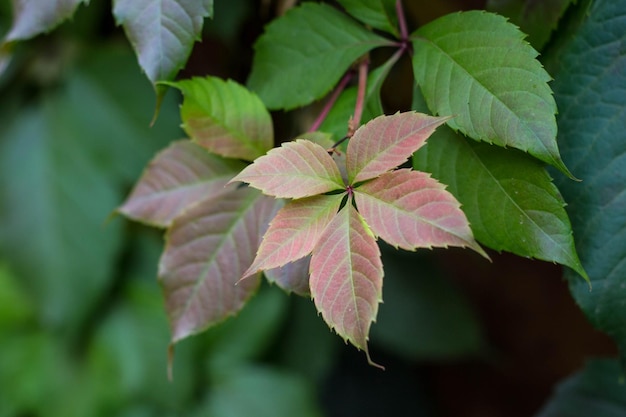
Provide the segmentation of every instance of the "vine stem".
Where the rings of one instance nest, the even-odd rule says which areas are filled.
[[[357,93],[357,97],[355,107],[354,114],[349,123],[349,127],[347,136],[351,138],[358,127],[359,127],[362,115],[365,100],[365,96],[367,85],[367,79],[369,63],[369,59],[363,59],[359,65],[359,76]]]
[[[409,37],[408,32],[406,19],[404,11],[401,0],[396,0],[396,11],[399,23],[400,34],[402,39],[403,43],[407,42]]]
[[[307,132],[313,132],[318,130],[320,126],[323,122],[334,105],[336,101],[354,75],[352,71],[350,71],[345,74],[333,93],[316,119]]]

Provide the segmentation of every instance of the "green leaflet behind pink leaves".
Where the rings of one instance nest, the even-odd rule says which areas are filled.
[[[243,275],[244,278],[259,271],[280,267],[304,257],[311,253],[326,228],[338,211],[343,195],[337,195],[325,196],[321,195],[292,201],[285,205],[271,222],[269,228],[264,236],[257,255],[253,263]]]
[[[258,97],[242,86],[231,80],[224,81],[216,77],[209,77],[201,78],[197,77],[189,80],[184,80],[173,83],[164,83],[179,88],[185,97],[181,109],[181,118],[183,122],[183,127],[192,140],[214,153],[225,157],[241,159],[251,161],[264,154],[273,147],[273,127],[270,115]]]
[[[279,200],[271,199],[248,187],[223,194],[221,198],[208,204],[197,204],[175,219],[166,237],[167,243],[159,265],[159,276],[165,296],[166,307],[172,331],[172,342],[176,342],[188,336],[199,332],[238,312],[256,289],[259,280],[250,278],[235,285],[253,260],[262,236],[272,218],[283,203]]]
[[[166,227],[189,206],[211,197],[218,198],[223,193],[229,191],[223,187],[244,165],[234,160],[227,160],[211,154],[189,140],[175,142],[156,156],[146,169],[130,195],[118,211],[130,218],[159,227]]]
[[[246,167],[241,173],[231,180],[245,182],[267,194],[279,198],[302,198],[345,188],[340,172],[336,164],[323,147],[307,140],[295,140],[297,141],[283,143],[281,147],[270,150],[266,155],[255,160],[253,164]]]
[[[327,324],[343,338],[349,341],[356,347],[365,351],[369,363],[375,365],[369,357],[367,343],[370,326],[375,319],[378,311],[378,305],[382,300],[382,286],[383,272],[378,245],[360,215],[349,201],[328,226],[312,254],[310,284],[311,294],[317,307]]]
[[[382,174],[395,168],[408,160],[411,155],[421,147],[438,126],[445,122],[450,117],[436,117],[414,112],[406,112],[388,116],[379,116],[357,130],[349,142],[346,154],[346,160],[349,182],[353,184],[377,177]]]
[[[460,208],[460,203],[447,191],[443,185],[425,173],[406,169],[402,169],[387,173],[355,189],[355,199],[359,212],[370,226],[372,231],[393,246],[408,250],[419,248],[458,246],[472,248],[482,255],[488,257],[473,237],[467,218]]]

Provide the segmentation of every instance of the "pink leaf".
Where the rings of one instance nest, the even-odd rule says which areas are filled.
[[[272,283],[274,283],[287,292],[292,292],[301,296],[306,296],[310,295],[309,282],[309,277],[310,255],[295,261],[278,268],[271,269],[264,272],[267,280]]]
[[[369,362],[373,365],[368,352],[367,343],[370,326],[376,317],[379,303],[382,299],[382,284],[383,272],[379,248],[374,238],[368,230],[362,218],[349,201],[344,208],[338,213],[329,225],[312,254],[310,270],[310,290],[316,306],[329,326],[341,336],[366,353]]]
[[[414,112],[406,112],[388,116],[379,116],[358,129],[354,135],[349,141],[347,149],[347,167],[348,177],[352,185],[359,182],[374,178],[397,167],[403,163],[416,151],[421,147],[438,126],[444,123],[450,117],[436,117]]]
[[[174,221],[166,237],[167,243],[159,265],[159,275],[166,300],[166,308],[172,331],[172,343],[188,336],[199,332],[238,312],[255,290],[259,282],[258,276],[254,279],[249,279],[237,284],[243,272],[253,260],[262,236],[281,202],[265,196],[251,189],[239,189],[222,195],[220,199],[209,204],[201,203],[192,207]]]
[[[301,198],[345,188],[338,167],[323,147],[307,140],[295,140],[297,141],[283,143],[281,147],[272,149],[264,156],[257,159],[232,180],[245,182],[267,194],[280,198]]]
[[[338,211],[343,195],[317,196],[292,201],[288,203],[276,214],[264,236],[256,257],[253,263],[244,274],[243,278],[262,270],[266,270],[279,267],[302,258],[311,253],[326,228]]]
[[[229,161],[208,153],[207,151],[190,141],[180,141],[172,144],[167,148],[159,153],[150,163],[130,195],[118,211],[129,217],[155,226],[166,227],[170,225],[173,219],[188,207],[211,196],[217,197],[225,191],[224,185],[244,166],[236,161]]]
[[[486,257],[488,257],[474,239],[467,218],[460,208],[460,204],[453,195],[446,191],[444,186],[428,174],[407,169],[403,169],[387,173],[355,189],[355,199],[359,211],[370,226],[371,230],[393,246],[411,250],[421,247],[429,248],[433,246],[441,247],[454,246],[470,247]]]

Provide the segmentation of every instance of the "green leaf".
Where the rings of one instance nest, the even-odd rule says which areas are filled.
[[[422,27],[412,35],[414,49],[413,66],[415,77],[433,114],[455,117],[447,123],[473,139],[526,151],[571,176],[561,159],[556,140],[557,127],[555,119],[556,107],[548,82],[551,78],[536,58],[537,52],[523,40],[524,34],[501,16],[480,11],[471,11],[444,16]]]
[[[283,16],[275,20],[267,26],[265,32],[256,42],[254,60],[248,84],[251,89],[257,92],[269,109],[290,109],[308,104],[325,95],[341,77],[354,61],[375,47],[389,45],[389,41],[367,30],[339,11],[329,5],[307,2],[298,7],[292,8]]]
[[[183,123],[183,127],[192,140],[212,152],[225,157],[242,159],[251,161],[264,154],[274,146],[272,119],[264,106],[257,96],[232,80],[224,81],[216,77],[210,77],[200,78],[196,77],[192,79],[167,84],[180,89],[185,97],[181,110],[181,116]]]
[[[213,14],[213,0],[114,0],[113,13],[118,25],[122,25],[138,57],[140,65],[150,81],[155,85],[158,81],[173,80],[177,73],[186,63],[195,41],[200,39],[204,18]]]
[[[48,0],[44,1],[36,0],[12,0],[13,6],[13,22],[11,27],[5,38],[5,42],[24,40],[31,38],[37,35],[51,30],[66,19],[72,16],[78,6],[82,3],[88,2],[88,0]]]
[[[223,194],[218,200],[197,204],[175,219],[166,236],[166,247],[159,264],[159,276],[166,299],[166,307],[172,331],[172,342],[176,342],[188,336],[198,333],[238,312],[257,288],[259,281],[258,276],[249,278],[238,283],[247,267],[252,263],[260,242],[260,238],[266,230],[269,222],[278,210],[281,201],[264,196],[252,189],[244,188]]]
[[[19,326],[35,316],[35,309],[32,302],[24,290],[20,285],[17,278],[8,267],[5,263],[0,262],[0,296],[0,336],[5,327]]]
[[[575,2],[575,0],[545,0],[541,1],[525,0],[487,0],[487,10],[498,13],[510,18],[513,23],[519,26],[522,31],[528,34],[528,41],[536,50],[541,50],[550,38],[554,29],[556,29],[559,21],[569,6]]]
[[[626,386],[623,381],[623,370],[618,361],[611,359],[595,359],[589,361],[583,369],[559,384],[552,398],[535,417],[618,417],[626,415]]]
[[[399,38],[397,15],[395,5],[397,0],[338,0],[338,3],[342,5],[346,10],[349,13],[366,24],[372,27],[392,34]]]
[[[626,29],[626,2],[598,0],[591,4],[586,20],[553,59],[556,76],[554,84],[555,96],[561,110],[559,116],[559,132],[564,159],[582,179],[582,183],[573,183],[559,178],[558,185],[566,200],[577,242],[577,246],[582,262],[589,274],[593,290],[589,291],[588,286],[576,280],[571,273],[567,273],[572,294],[593,325],[613,337],[621,349],[622,358],[626,358],[626,306],[622,303],[626,296],[626,143],[623,136],[626,129],[626,73],[620,69],[626,65],[626,50],[623,46]]]
[[[415,169],[432,172],[433,176],[449,186],[449,191],[456,196],[469,220],[474,235],[479,242],[498,251],[504,250],[520,255],[567,265],[586,279],[586,274],[576,253],[570,222],[564,207],[565,203],[542,163],[518,151],[501,149],[497,147],[468,140],[443,125],[429,139],[425,146],[413,156]]]

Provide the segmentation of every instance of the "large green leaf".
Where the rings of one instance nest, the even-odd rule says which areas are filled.
[[[565,203],[540,162],[518,151],[501,149],[494,146],[470,141],[443,125],[429,138],[427,145],[414,155],[414,165],[416,169],[432,172],[433,176],[449,186],[449,191],[457,197],[470,222],[474,235],[479,242],[498,251],[504,250],[523,256],[561,263],[568,266],[583,276],[587,276],[576,254],[570,222],[564,208]],[[577,280],[585,285],[585,281]]]
[[[339,3],[353,16],[374,28],[389,32],[399,37],[398,24],[398,20],[395,6],[397,0],[338,0]]]
[[[454,129],[459,130],[473,139],[521,149],[558,168],[565,173],[569,173],[560,157],[556,140],[557,127],[555,119],[556,107],[548,82],[551,78],[536,58],[537,52],[523,40],[524,34],[501,16],[480,11],[472,11],[444,16],[422,27],[412,35],[414,49],[413,66],[416,79],[433,114],[455,117],[447,123]]]
[[[596,359],[588,362],[584,368],[558,385],[552,397],[536,417],[620,417],[626,415],[626,386],[623,382],[623,370],[618,361],[607,359]]]
[[[138,57],[141,67],[153,84],[163,80],[172,80],[180,69],[185,63],[192,49],[193,43],[200,38],[204,18],[213,14],[213,0],[115,0],[113,10],[117,23],[122,25]]]
[[[356,59],[375,47],[391,43],[389,41],[367,30],[348,17],[329,5],[308,2],[290,10],[282,17],[269,24],[265,32],[255,44],[255,53],[252,70],[248,83],[251,89],[257,92],[269,109],[290,109],[310,103],[327,93]]]
[[[626,140],[624,136],[626,129],[626,56],[626,1],[599,0],[592,3],[587,19],[553,59],[556,77],[554,84],[555,95],[560,108],[559,131],[564,159],[583,181],[577,184],[559,178],[558,185],[568,203],[568,210],[577,239],[577,246],[582,262],[589,274],[593,288],[592,292],[568,273],[572,294],[594,326],[612,336],[621,348],[623,357],[626,353],[626,306],[622,303],[626,296]]]
[[[7,42],[28,39],[42,33],[47,32],[52,29],[66,19],[72,16],[75,10],[80,4],[89,0],[12,0],[14,17],[12,25],[4,40]]]

